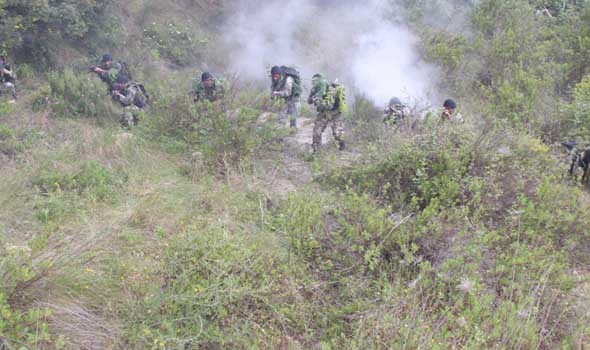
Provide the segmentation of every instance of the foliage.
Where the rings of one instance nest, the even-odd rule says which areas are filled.
[[[50,90],[51,106],[56,116],[71,118],[94,118],[102,120],[106,117],[111,119],[118,114],[115,107],[110,98],[106,93],[106,86],[96,77],[89,74],[84,75],[76,72],[69,68],[60,72],[53,72],[48,75]]]
[[[1,0],[0,5],[0,33],[1,50],[15,51],[20,61],[26,61],[41,66],[57,63],[57,51],[64,41],[74,42],[79,45],[87,43],[91,48],[95,45],[113,44],[114,34],[118,29],[110,10],[112,0],[73,1],[69,0],[44,1],[30,0],[23,1]]]
[[[33,181],[32,185],[44,193],[48,194],[53,192],[68,191],[72,191],[82,195],[88,195],[99,200],[106,200],[113,196],[117,187],[121,184],[120,180],[110,170],[100,163],[93,161],[81,163],[79,172],[71,173],[47,172],[40,175]]]
[[[159,53],[162,57],[167,59],[180,66],[184,66],[198,61],[207,43],[207,39],[194,39],[200,36],[192,31],[190,27],[186,26],[179,26],[172,22],[162,25],[153,23],[146,28],[143,33],[149,45],[153,46]]]

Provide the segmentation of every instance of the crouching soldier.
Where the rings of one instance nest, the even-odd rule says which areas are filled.
[[[409,110],[401,101],[398,97],[392,97],[389,102],[388,107],[384,110],[383,117],[383,121],[385,124],[392,125],[398,124],[402,119],[406,118],[409,114]]]
[[[200,76],[200,81],[196,78],[191,93],[192,98],[193,96],[193,101],[196,102],[207,100],[211,102],[215,102],[220,100],[224,98],[225,92],[225,88],[222,81],[214,78],[211,73],[205,72]]]
[[[307,103],[315,105],[316,109],[318,113],[315,121],[312,140],[313,153],[317,153],[321,145],[322,134],[330,123],[334,139],[338,142],[339,151],[345,150],[345,143],[343,139],[343,125],[342,114],[346,112],[347,108],[345,96],[345,90],[343,86],[335,82],[330,84],[325,80],[321,74],[315,74],[312,79],[313,86]]]
[[[106,54],[102,56],[100,65],[96,66],[91,66],[90,70],[98,75],[100,79],[108,85],[109,89],[113,90],[112,89],[114,84],[116,83],[119,76],[125,76],[129,79],[132,80],[131,74],[126,63],[121,61],[114,61],[112,55]]]
[[[16,74],[7,61],[6,56],[0,54],[0,95],[10,95],[13,102],[17,99],[18,95],[16,89]]]
[[[130,82],[128,77],[123,75],[119,77],[113,85],[112,97],[124,107],[120,119],[122,126],[128,128],[132,126],[137,125],[142,118],[143,114],[149,103],[149,98],[142,83]]]
[[[463,123],[464,121],[461,115],[457,113],[456,112],[457,105],[455,101],[451,99],[448,99],[444,101],[440,119],[441,119],[441,122],[452,121],[456,122]]]

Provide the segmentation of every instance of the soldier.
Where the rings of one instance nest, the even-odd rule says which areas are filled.
[[[388,107],[384,111],[383,118],[383,122],[387,124],[393,125],[399,123],[403,119],[409,115],[409,110],[401,101],[398,97],[392,97],[389,102]]]
[[[7,61],[6,56],[0,54],[0,95],[10,94],[12,98],[12,102],[16,101],[17,97],[18,97],[16,89],[16,75],[13,70],[10,66]]]
[[[141,119],[144,110],[147,106],[149,101],[149,97],[145,91],[143,85],[135,82],[131,82],[127,76],[121,75],[113,85],[112,97],[124,107],[120,118],[120,121],[123,126],[128,128],[134,125],[137,125]]]
[[[193,101],[198,102],[204,99],[213,102],[223,99],[225,93],[225,89],[222,82],[216,79],[208,72],[204,72],[201,76],[200,81],[196,79],[191,92],[191,96],[193,96]]]
[[[300,97],[302,92],[300,76],[298,71],[292,67],[280,66],[274,66],[271,70],[271,97],[274,99],[284,99],[286,103],[286,109],[281,114],[281,119],[289,119],[290,128],[296,128],[297,124],[297,120],[300,101]]]
[[[126,75],[129,79],[129,74],[122,74],[123,69],[123,65],[119,62],[114,62],[112,55],[108,54],[102,55],[101,66],[91,66],[91,71],[95,73],[99,76],[101,80],[108,84],[110,89],[117,81],[119,75]]]
[[[314,154],[318,152],[321,145],[322,135],[328,125],[331,124],[332,133],[334,138],[338,143],[339,150],[342,151],[345,149],[345,143],[343,139],[343,122],[341,116],[347,109],[345,97],[345,91],[343,86],[337,83],[328,84],[321,74],[315,74],[312,79],[313,86],[307,103],[315,105],[318,113],[315,121],[313,133],[312,146]]]
[[[443,106],[443,110],[441,114],[441,120],[442,122],[449,121],[456,121],[462,123],[463,119],[460,114],[455,114],[456,108],[457,106],[455,101],[451,99],[447,99],[446,101],[445,99]]]

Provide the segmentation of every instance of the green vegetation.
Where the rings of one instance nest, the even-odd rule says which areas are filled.
[[[116,42],[112,29],[125,27],[120,57],[131,57],[140,52],[153,61],[135,65],[137,76],[148,79],[152,103],[143,121],[129,134],[117,126],[118,112],[98,79],[77,68],[83,60],[66,69],[34,54],[22,72],[21,98],[16,104],[0,103],[0,349],[582,349],[590,346],[590,197],[587,187],[571,181],[556,142],[570,136],[586,142],[590,119],[590,83],[587,52],[590,5],[565,1],[480,1],[467,11],[469,32],[461,33],[426,27],[428,9],[422,1],[404,1],[427,58],[443,67],[444,82],[461,102],[466,124],[439,124],[437,119],[416,120],[393,131],[381,124],[378,108],[362,96],[354,96],[348,123],[352,155],[339,156],[331,147],[310,161],[286,129],[276,123],[276,109],[265,91],[236,82],[224,103],[193,104],[187,93],[190,83],[183,68],[208,57],[203,50],[225,8],[212,2],[133,1],[117,5],[133,17],[116,17],[109,1],[20,1],[0,0],[2,43],[18,58],[28,45],[57,52],[77,51],[87,57]],[[197,13],[198,20],[190,23],[182,11]],[[164,62],[177,68],[153,69]],[[22,39],[36,33],[35,44]],[[546,7],[552,16],[536,14]]]

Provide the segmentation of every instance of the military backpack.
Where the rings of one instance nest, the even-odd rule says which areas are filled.
[[[301,77],[299,72],[296,68],[292,67],[285,66],[281,66],[282,71],[285,76],[289,76],[293,78],[294,79],[294,83],[292,92],[291,97],[295,98],[299,98],[303,92],[302,87]]]

